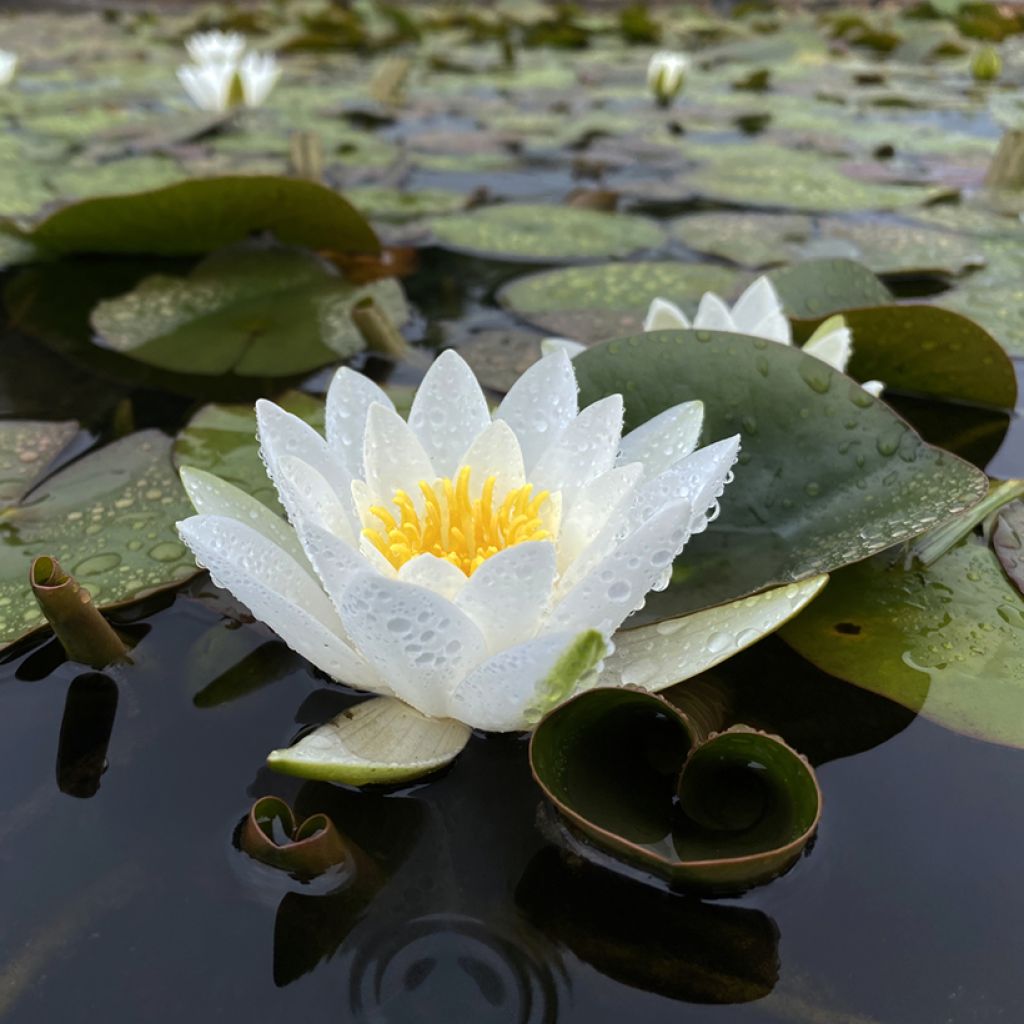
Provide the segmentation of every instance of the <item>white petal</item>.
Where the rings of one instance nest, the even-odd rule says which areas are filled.
[[[643,466],[639,463],[631,463],[626,465],[615,467],[594,480],[581,492],[563,520],[558,535],[558,568],[563,572],[589,545],[606,525],[610,518],[628,499],[643,475]]]
[[[564,351],[571,359],[586,350],[587,346],[573,340],[559,337],[549,337],[540,340],[540,348],[542,356],[547,356],[559,351]]]
[[[781,314],[783,310],[781,301],[772,283],[767,277],[762,275],[749,285],[732,307],[732,318],[738,330],[742,333],[754,333],[752,329],[767,318]]]
[[[693,323],[694,328],[742,333],[734,321],[728,306],[715,293],[707,292],[701,298]]]
[[[799,612],[820,592],[829,577],[822,575],[801,582],[780,587],[728,604],[703,610],[683,617],[633,629],[622,630],[614,635],[615,651],[607,660],[597,685],[636,685],[655,692],[705,671],[772,632]]]
[[[234,67],[229,64],[206,64],[198,66],[184,65],[177,70],[178,79],[192,101],[199,109],[212,112],[225,112],[229,107],[231,88],[235,73]]]
[[[285,455],[279,458],[276,463],[279,485],[289,497],[290,518],[296,527],[300,520],[311,521],[344,539],[351,545],[355,544],[358,533],[350,500],[345,504],[341,496],[320,473],[300,458]]]
[[[474,498],[479,496],[485,482],[491,476],[495,476],[494,500],[499,501],[511,490],[525,485],[525,474],[522,450],[513,429],[504,421],[496,420],[478,435],[464,455],[462,464],[470,469],[470,493]]]
[[[335,373],[327,393],[325,422],[327,441],[331,452],[347,471],[352,479],[363,479],[365,475],[363,456],[364,438],[368,411],[372,404],[378,403],[388,408],[394,408],[392,401],[380,387],[366,376],[343,366]]]
[[[482,634],[469,618],[449,601],[424,588],[366,573],[353,579],[341,600],[342,620],[357,649],[372,665],[397,696],[427,715],[444,716],[448,694],[486,655],[486,646]]]
[[[369,571],[373,568],[359,550],[333,532],[312,520],[300,519],[296,522],[296,531],[301,540],[304,551],[336,609],[340,611],[340,600],[348,584],[356,574]]]
[[[260,106],[268,97],[281,75],[281,69],[273,55],[252,52],[245,55],[239,64],[238,71],[245,105],[251,108]]]
[[[368,700],[351,707],[300,740],[292,747],[273,751],[267,758],[268,765],[277,771],[296,776],[352,785],[404,782],[423,776],[451,762],[465,746],[471,735],[470,728],[451,719],[426,717],[398,699],[382,697]]]
[[[689,329],[691,325],[688,317],[678,306],[670,301],[657,297],[650,304],[643,325],[643,332],[666,330]]]
[[[261,399],[256,404],[257,428],[260,445],[260,453],[268,473],[277,490],[282,503],[291,521],[304,512],[302,498],[281,466],[281,461],[285,456],[300,460],[321,476],[341,499],[351,493],[351,480],[349,474],[331,454],[324,439],[304,421],[271,402]]]
[[[186,466],[179,471],[182,483],[197,513],[221,516],[242,521],[263,535],[302,564],[306,560],[296,532],[285,520],[261,502],[240,489],[202,470]]]
[[[853,352],[852,337],[851,333],[844,323],[824,333],[817,332],[803,345],[803,351],[826,363],[841,372],[845,372]]]
[[[866,381],[861,385],[862,389],[875,397],[880,397],[885,388],[884,382],[877,380]]]
[[[608,638],[629,614],[643,606],[647,594],[662,577],[683,548],[689,536],[690,507],[687,501],[677,501],[663,508],[607,554],[561,599],[544,625],[544,630],[577,632],[594,628]]]
[[[521,543],[499,552],[487,560],[474,572],[455,600],[455,604],[473,620],[483,633],[490,653],[531,638],[550,605],[556,570],[556,554],[554,544],[549,541]]]
[[[527,472],[531,469],[546,447],[558,439],[564,429],[577,413],[577,385],[571,362],[564,350],[545,357],[529,367],[513,385],[496,412],[495,417],[508,423],[514,431],[521,447]]]
[[[412,429],[393,409],[376,404],[369,408],[364,445],[365,479],[374,502],[390,505],[397,490],[405,491],[419,510],[423,511],[423,499],[418,487],[420,481],[433,482],[436,476],[430,460]]]
[[[589,668],[593,662],[589,659],[585,665],[575,664],[572,671],[555,677],[561,658],[572,652],[578,636],[569,631],[548,634],[500,652],[482,664],[454,689],[449,702],[449,714],[474,727],[490,731],[506,732],[527,729],[535,721],[534,706],[546,703],[547,689],[562,690],[567,697],[579,679],[579,668]]]
[[[621,394],[613,394],[594,403],[583,410],[566,428],[559,439],[545,450],[530,474],[530,481],[537,491],[560,491],[567,506],[573,502],[579,490],[596,477],[612,468],[619,450],[623,418],[623,402]]]
[[[431,554],[422,554],[409,560],[398,570],[398,578],[402,582],[424,587],[453,602],[467,583],[467,576],[450,562]]]
[[[783,313],[772,313],[752,325],[749,329],[745,328],[742,332],[756,337],[763,338],[784,345],[792,345],[792,331],[788,320]]]
[[[408,422],[430,458],[437,476],[454,477],[462,456],[473,440],[491,424],[491,418],[485,397],[472,371],[463,358],[453,350],[446,350],[432,363],[418,389],[411,408]]]
[[[316,582],[297,561],[245,524],[220,516],[200,515],[178,523],[179,534],[202,566],[208,568],[214,582],[230,592],[250,609],[252,614],[272,628],[291,648],[337,680],[359,688],[379,691],[386,689],[362,657],[350,648],[342,638],[341,624],[327,596]]]
[[[704,407],[701,401],[692,401],[670,407],[627,434],[622,439],[617,461],[619,465],[635,462],[642,463],[648,476],[654,475],[693,451],[699,440],[703,422]]]

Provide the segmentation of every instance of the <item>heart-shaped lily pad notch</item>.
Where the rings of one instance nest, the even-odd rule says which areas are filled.
[[[598,341],[621,336],[640,330],[651,301],[658,297],[672,300],[692,316],[701,297],[707,290],[726,295],[735,292],[740,278],[736,271],[715,265],[661,261],[657,262],[611,263],[546,271],[514,280],[499,292],[498,301],[506,309],[552,333],[586,341]]]
[[[230,372],[245,377],[294,376],[352,355],[364,348],[364,339],[350,316],[356,304],[371,297],[395,325],[405,322],[407,311],[400,286],[391,278],[359,286],[346,281],[333,267],[307,251],[274,246],[244,246],[225,249],[206,258],[185,278],[157,274],[143,279],[131,292],[99,302],[90,318],[105,347],[166,371],[217,376]]]
[[[851,380],[798,348],[746,336],[699,330],[649,333],[589,348],[574,360],[583,406],[615,392],[625,395],[627,431],[683,401],[702,400],[705,410],[704,439],[709,442],[740,433],[742,447],[733,482],[725,489],[715,526],[692,539],[675,566],[669,589],[652,596],[630,625],[670,618],[839,568],[914,536],[980,501],[989,491],[984,475],[960,459],[926,444],[905,421]]]
[[[473,256],[501,261],[540,263],[576,262],[625,257],[641,250],[660,248],[665,240],[664,231],[653,222],[638,216],[602,212],[566,206],[552,206],[533,204],[506,204],[479,208],[466,213],[435,218],[428,222],[436,245]]]
[[[42,552],[56,557],[91,595],[97,607],[105,609],[126,604],[161,589],[175,586],[199,571],[192,556],[178,538],[173,524],[190,514],[191,507],[170,461],[170,439],[155,429],[132,434],[83,457],[44,480],[48,466],[75,436],[77,424],[9,421],[0,425],[0,515],[4,523],[4,543],[0,550],[0,646],[10,644],[46,623],[42,612],[30,598],[27,573],[32,560]]]
[[[821,793],[809,763],[778,738],[738,724],[716,733],[699,701],[690,714],[661,696],[632,688],[599,688],[584,693],[561,705],[542,720],[530,741],[530,758],[533,774],[546,796],[571,825],[600,849],[686,889],[717,894],[736,892],[770,880],[791,867],[815,832],[821,813]]]
[[[239,844],[244,852],[255,859],[303,878],[314,878],[345,863],[350,857],[347,847],[330,818],[326,814],[318,813],[297,824],[291,807],[283,800],[274,796],[266,796],[256,800],[242,826],[239,836]]]
[[[336,251],[379,252],[379,242],[366,219],[340,195],[321,185],[298,179],[269,176],[228,176],[185,181],[149,191],[91,198],[64,207],[20,234],[43,251],[56,254],[83,252],[165,255],[190,255],[207,253],[241,241],[254,234],[269,232],[283,243]]]

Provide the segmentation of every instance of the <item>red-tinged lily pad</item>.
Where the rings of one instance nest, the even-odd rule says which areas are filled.
[[[297,824],[291,808],[283,799],[266,795],[255,802],[244,822],[239,837],[240,846],[248,855],[266,864],[306,878],[315,877],[344,863],[350,856],[346,846],[330,818],[320,812]]]
[[[993,549],[1008,577],[1024,596],[1024,501],[1016,500],[1002,509],[997,517],[992,536],[993,542]]]
[[[531,770],[544,793],[574,830],[601,850],[683,888],[714,893],[736,892],[768,881],[790,868],[815,832],[821,813],[821,793],[809,763],[777,737],[738,724],[716,733],[715,724],[699,700],[687,711],[661,696],[628,687],[592,689],[563,704],[542,720],[530,741]],[[681,686],[675,699],[685,706],[687,689]]]

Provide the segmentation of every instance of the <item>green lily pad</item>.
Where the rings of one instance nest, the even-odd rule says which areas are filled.
[[[991,286],[967,279],[962,285],[938,296],[934,301],[936,305],[962,314],[969,317],[991,333],[1010,354],[1019,357],[1024,356],[1024,283],[1012,282]]]
[[[988,493],[985,476],[956,457],[925,444],[907,423],[845,376],[797,348],[744,336],[705,331],[653,332],[591,348],[574,359],[583,405],[615,392],[625,395],[627,431],[677,403],[699,399],[705,403],[705,441],[741,434],[742,448],[734,479],[721,498],[721,514],[712,527],[692,539],[674,569],[672,583],[665,592],[653,595],[638,620],[656,621],[722,603],[777,585],[829,572],[909,538],[981,500]]]
[[[892,302],[892,294],[871,271],[855,261],[838,258],[806,261],[768,274],[789,317],[819,320],[831,313],[854,308],[886,305]]]
[[[228,176],[185,181],[150,191],[86,199],[64,207],[23,232],[31,242],[53,252],[142,253],[160,255],[184,255],[203,254],[239,242],[256,233],[271,232],[283,243],[336,251],[377,252],[380,244],[366,220],[341,196],[323,186],[305,180],[268,176]]]
[[[266,377],[296,375],[353,355],[366,345],[350,314],[355,304],[371,296],[396,324],[404,323],[407,314],[400,286],[392,278],[357,286],[340,277],[335,269],[308,252],[294,249],[245,246],[226,249],[207,257],[185,278],[158,275],[144,278],[131,292],[100,302],[92,312],[91,324],[107,347],[158,368],[182,373]]]
[[[499,292],[498,301],[504,308],[553,333],[581,340],[595,341],[622,336],[639,330],[651,301],[658,296],[673,301],[692,316],[702,295],[708,290],[728,295],[737,289],[738,274],[726,268],[711,265],[675,262],[638,262],[634,263],[611,263],[546,271],[514,280]]]
[[[632,688],[601,688],[586,692],[561,705],[541,721],[530,741],[530,766],[543,793],[577,832],[600,849],[687,888],[718,893],[733,892],[766,882],[789,868],[812,837],[821,813],[821,794],[810,765],[779,738],[737,724],[717,733],[707,728],[699,703],[692,715],[662,697]],[[586,843],[576,849],[587,856]]]
[[[826,672],[891,699],[952,730],[992,742],[1024,748],[1024,598],[1004,574],[995,554],[978,537],[969,536],[925,569],[894,564],[893,555],[884,555],[837,573],[821,597],[781,631],[783,638],[799,653]]]
[[[684,216],[673,222],[671,229],[672,236],[694,251],[723,258],[743,267],[756,268],[778,265],[797,257],[800,244],[810,238],[813,232],[813,219],[803,214],[779,214],[733,211],[713,211]]]
[[[1024,596],[1024,502],[1018,499],[1004,507],[997,516],[992,534],[993,549],[1007,576],[1014,584],[1020,593]]]
[[[353,205],[370,219],[397,223],[401,223],[422,218],[454,213],[463,209],[466,203],[466,196],[458,193],[441,189],[427,189],[408,191],[377,186],[363,186],[347,190],[346,196]]]
[[[43,614],[29,596],[28,569],[33,558],[42,553],[56,557],[90,594],[100,609],[125,604],[161,589],[174,586],[198,572],[193,557],[177,537],[174,522],[190,514],[190,505],[170,462],[170,440],[155,429],[130,435],[82,458],[43,481],[47,467],[74,435],[76,425],[9,421],[0,426],[0,494],[5,545],[0,550],[0,644],[8,645],[44,624]]]
[[[464,213],[429,220],[435,243],[440,247],[484,258],[502,261],[542,263],[549,262],[574,262],[626,257],[640,250],[660,248],[665,240],[664,232],[653,222],[641,217],[623,214],[607,213],[572,207],[525,204],[509,204],[484,207]]]

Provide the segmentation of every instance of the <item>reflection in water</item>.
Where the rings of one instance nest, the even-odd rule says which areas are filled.
[[[621,983],[680,1001],[711,1004],[744,1003],[762,998],[771,992],[779,977],[779,931],[773,919],[759,910],[707,903],[622,877],[584,861],[568,860],[550,846],[534,857],[516,892],[516,899],[532,923],[601,973]]]
[[[114,723],[118,701],[118,688],[113,679],[100,673],[87,673],[74,678],[68,689],[58,744],[56,771],[58,787],[67,795],[82,798],[92,797],[99,790],[101,777],[107,768],[107,751]]]

